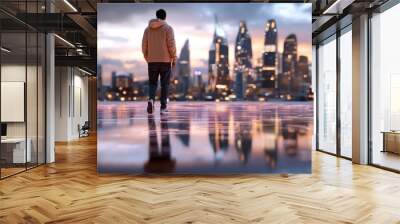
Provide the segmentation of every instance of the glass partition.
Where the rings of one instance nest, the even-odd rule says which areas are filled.
[[[36,166],[45,163],[45,56],[45,35],[34,28],[18,20],[7,14],[0,12],[0,45],[1,49],[0,66],[0,88],[1,92],[0,103],[1,138],[0,151],[0,178],[4,178]],[[6,7],[14,10],[19,13],[41,13],[43,10],[44,1],[35,1],[29,2],[23,1],[19,1],[17,5],[15,2],[0,2],[0,7]]]
[[[30,157],[28,161],[27,166],[29,168],[37,165],[38,153],[37,154],[38,145],[38,141],[37,137],[38,131],[38,99],[38,90],[37,86],[38,82],[38,65],[37,67],[38,59],[38,47],[37,49],[38,41],[38,36],[36,32],[27,31],[27,69],[26,102],[27,124],[27,150],[30,151],[29,155]]]
[[[348,158],[352,158],[352,38],[351,25],[342,31],[340,38],[340,58],[340,96],[340,151],[341,155]]]
[[[38,71],[37,78],[37,116],[38,114],[37,121],[37,127],[38,131],[37,136],[37,161],[39,165],[45,163],[46,155],[45,146],[46,148],[45,141],[45,123],[46,125],[45,116],[45,108],[46,90],[45,92],[46,87],[45,80],[46,82],[45,74],[46,56],[45,47],[46,43],[45,34],[41,33],[38,33],[38,56],[37,73]]]
[[[26,96],[26,79],[27,71],[26,60],[27,56],[26,47],[26,32],[21,32],[3,33],[1,35],[1,85],[1,124],[2,128],[1,147],[1,162],[2,160],[1,172],[2,178],[26,170],[26,162],[30,162],[31,152],[26,150],[30,143],[27,144],[27,132],[25,102]]]
[[[370,116],[371,124],[371,138],[372,142],[371,155],[371,162],[376,165],[400,171],[400,102],[399,98],[400,92],[400,69],[398,57],[400,50],[400,43],[399,45],[400,34],[396,28],[400,19],[400,5],[397,5],[380,14],[374,15],[371,20],[372,38],[371,58],[372,60],[371,65],[372,69],[371,76],[371,112]]]
[[[318,149],[324,151],[331,153],[336,153],[337,134],[336,119],[336,98],[337,94],[336,87],[336,36],[333,36],[326,41],[320,44],[318,50],[318,95],[317,93],[318,101],[318,122],[317,120],[318,126]]]

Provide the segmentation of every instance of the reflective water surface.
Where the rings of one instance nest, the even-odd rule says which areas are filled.
[[[234,102],[226,103],[204,102],[170,102],[168,115],[160,115],[157,106],[155,115],[149,115],[145,112],[146,102],[119,103],[99,102],[98,109],[98,172],[103,173],[129,173],[133,174],[154,173],[204,174],[269,173],[311,173],[311,148],[313,125],[313,102]]]

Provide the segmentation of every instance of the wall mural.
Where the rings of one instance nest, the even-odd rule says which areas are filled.
[[[98,5],[98,169],[99,173],[117,173],[140,174],[146,173],[167,174],[229,174],[252,173],[311,173],[311,151],[313,127],[313,89],[311,83],[311,3],[176,3],[138,4],[104,3]]]

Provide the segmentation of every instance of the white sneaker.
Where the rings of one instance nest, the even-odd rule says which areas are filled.
[[[163,108],[165,109],[160,109],[160,113],[163,114],[165,114],[169,112],[167,108]]]

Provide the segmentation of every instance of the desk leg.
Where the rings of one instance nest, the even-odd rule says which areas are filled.
[[[387,134],[383,133],[383,150],[380,152],[386,152],[386,135]]]

